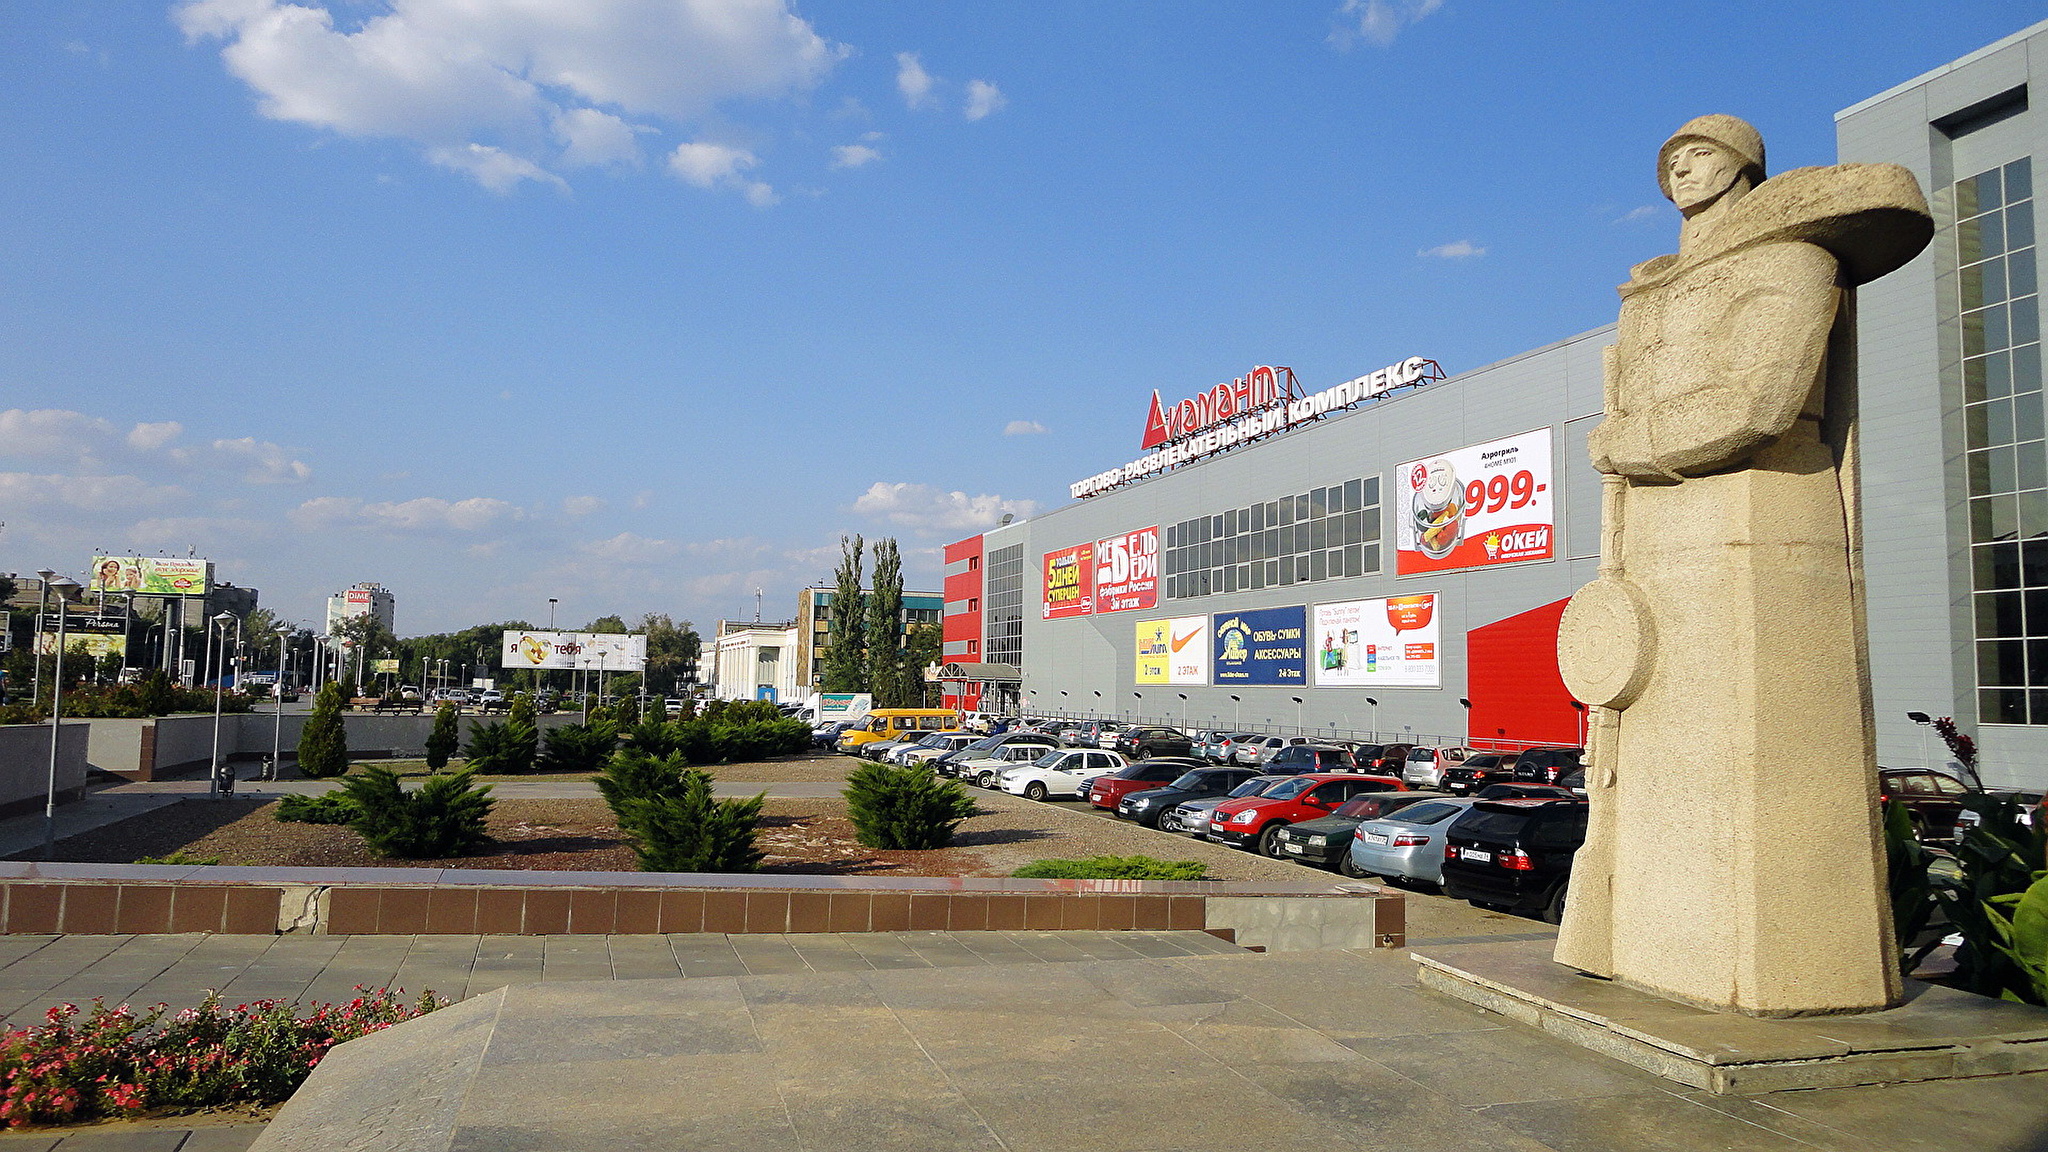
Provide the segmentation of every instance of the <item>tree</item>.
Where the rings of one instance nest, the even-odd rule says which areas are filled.
[[[926,669],[940,663],[942,659],[942,628],[937,625],[926,623],[911,625],[903,662],[905,695],[903,706],[923,706],[927,685],[925,675]]]
[[[900,707],[909,705],[904,668],[902,609],[903,584],[899,552],[894,538],[885,538],[875,542],[872,586],[866,602],[865,627],[868,648],[866,664],[869,688],[878,706]]]
[[[646,638],[647,648],[646,679],[651,692],[665,696],[676,695],[678,684],[691,674],[701,653],[701,640],[690,621],[674,622],[667,614],[647,613],[640,621],[640,630]]]
[[[321,688],[308,721],[302,730],[298,746],[298,757],[301,774],[310,778],[324,778],[342,775],[347,769],[349,760],[346,733],[342,710],[345,702],[340,684],[330,681]]]
[[[865,541],[857,534],[850,538],[842,536],[842,559],[835,573],[835,588],[828,612],[830,645],[825,654],[821,678],[821,690],[835,693],[867,691],[862,555]]]
[[[583,631],[587,633],[622,634],[629,632],[629,628],[620,616],[613,614],[600,617],[592,621],[584,627]]]
[[[450,702],[443,702],[436,711],[434,723],[425,743],[425,757],[430,770],[439,771],[446,766],[459,745],[459,723],[454,704]]]

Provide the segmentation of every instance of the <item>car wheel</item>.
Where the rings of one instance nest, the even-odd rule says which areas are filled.
[[[1544,908],[1540,917],[1546,922],[1554,925],[1561,923],[1565,910],[1568,888],[1568,884],[1561,884]]]
[[[979,787],[984,788],[988,788],[992,787],[994,778],[994,772],[985,771],[975,776],[974,783]]]
[[[1279,839],[1279,832],[1286,824],[1275,822],[1261,831],[1256,842],[1257,851],[1266,857],[1278,859],[1285,858]]]
[[[1347,851],[1339,858],[1338,869],[1344,876],[1356,879],[1363,879],[1377,875],[1356,864],[1351,854]]]
[[[1048,790],[1042,782],[1034,781],[1026,785],[1024,792],[1026,798],[1035,801],[1043,801],[1047,798]]]

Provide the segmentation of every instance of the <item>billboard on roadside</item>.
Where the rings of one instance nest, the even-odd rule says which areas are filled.
[[[1552,430],[1545,428],[1399,465],[1393,484],[1397,576],[1551,559],[1555,553],[1551,458]]]
[[[1397,597],[1316,605],[1314,612],[1315,682],[1318,687],[1439,687],[1440,627],[1436,611],[1438,594],[1431,592]]]
[[[1093,551],[1094,565],[1093,611],[1097,614],[1128,610],[1145,610],[1157,607],[1159,566],[1159,531],[1156,525],[1097,541]]]
[[[1045,554],[1043,559],[1044,581],[1042,619],[1056,619],[1090,614],[1093,607],[1093,543],[1072,546]]]
[[[87,588],[88,592],[129,592],[153,596],[200,596],[210,592],[212,565],[210,560],[187,558],[94,556]]]
[[[580,669],[610,672],[636,672],[644,670],[646,658],[645,634],[631,634],[509,630],[504,633],[501,660],[505,669]]]

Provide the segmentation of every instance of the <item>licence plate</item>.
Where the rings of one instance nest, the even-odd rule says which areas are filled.
[[[1302,854],[1304,851],[1304,845],[1297,843],[1289,843],[1285,845],[1285,849],[1288,853],[1295,854]]]
[[[1389,844],[1389,838],[1386,834],[1372,833],[1360,833],[1359,838],[1366,842],[1381,845],[1385,845]]]
[[[1459,853],[1461,859],[1482,863],[1490,863],[1494,855],[1489,851],[1467,848],[1460,848]]]

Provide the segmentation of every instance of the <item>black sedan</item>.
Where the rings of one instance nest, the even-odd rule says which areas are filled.
[[[1163,787],[1134,792],[1125,796],[1117,804],[1116,815],[1148,827],[1160,827],[1161,818],[1179,804],[1191,800],[1226,796],[1239,785],[1260,775],[1255,769],[1227,767],[1195,768]]]

